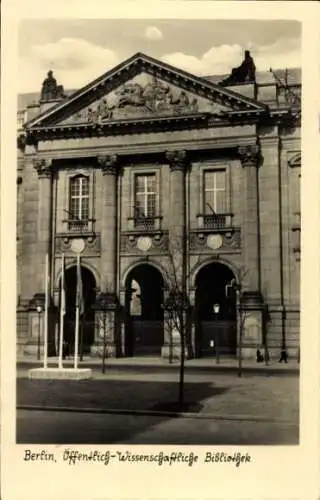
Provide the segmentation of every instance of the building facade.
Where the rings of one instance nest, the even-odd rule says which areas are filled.
[[[138,53],[78,91],[67,94],[49,71],[37,101],[19,110],[17,200],[17,269],[17,341],[19,353],[32,354],[42,342],[46,255],[49,255],[49,355],[55,355],[59,330],[61,256],[65,255],[66,311],[64,318],[64,335],[71,348],[74,341],[76,258],[80,253],[85,314],[81,318],[81,349],[85,354],[100,355],[103,345],[110,356],[167,355],[179,342],[177,332],[169,328],[166,304],[174,283],[187,297],[187,317],[186,340],[189,355],[195,357],[216,355],[237,356],[241,334],[243,356],[255,358],[257,348],[276,358],[284,351],[292,358],[299,353],[300,221],[300,84],[298,72],[287,73],[285,83],[281,85],[283,73],[257,74],[250,54],[246,52],[244,62],[222,81],[214,77],[200,78]]]

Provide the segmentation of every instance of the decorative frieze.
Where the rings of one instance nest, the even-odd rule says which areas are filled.
[[[220,233],[216,232],[212,233],[203,231],[191,231],[189,238],[189,247],[190,251],[196,251],[209,253],[212,251],[238,251],[241,247],[241,236],[240,229],[235,229],[229,232],[222,232]]]
[[[177,151],[167,151],[166,154],[166,158],[169,163],[171,172],[176,171],[184,171],[186,167],[187,163],[187,154],[185,150],[181,150]]]
[[[39,178],[39,179],[44,178],[49,178],[52,174],[52,159],[45,158],[37,159],[39,158],[35,159],[34,158],[33,165],[38,174]]]
[[[101,166],[103,175],[116,175],[118,170],[118,156],[114,154],[115,155],[102,155],[97,157],[98,164]]]
[[[254,145],[250,145],[240,146],[238,149],[238,153],[243,167],[258,167],[260,163],[261,157],[261,153],[259,145],[255,144]]]

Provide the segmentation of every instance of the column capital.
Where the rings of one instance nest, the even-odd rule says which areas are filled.
[[[254,145],[250,145],[240,146],[238,149],[238,154],[243,167],[252,166],[258,167],[260,162],[261,156],[260,146],[256,144],[252,144]]]
[[[185,150],[179,150],[177,151],[167,151],[166,154],[166,158],[169,163],[171,172],[176,171],[184,171],[187,165],[187,154]]]
[[[44,158],[41,159],[37,158],[33,160],[33,165],[38,174],[39,179],[42,178],[50,178],[52,174],[52,159]]]
[[[97,156],[97,160],[102,169],[103,175],[116,175],[118,170],[118,156],[114,154],[115,155],[101,155]]]

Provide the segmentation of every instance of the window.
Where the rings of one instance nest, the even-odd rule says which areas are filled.
[[[75,229],[80,226],[83,227],[88,222],[89,216],[89,178],[81,175],[73,178],[70,181],[70,190],[69,213],[69,227],[71,224],[73,228]]]
[[[157,196],[156,187],[156,174],[149,174],[139,175],[141,174],[135,176],[135,192],[134,217],[136,221],[143,221],[152,225],[154,219],[156,215],[156,200]]]
[[[226,213],[226,174],[225,170],[217,170],[213,171],[204,171],[204,214],[208,215],[216,213],[217,214],[222,213],[220,214]]]
[[[226,210],[226,170],[218,170],[210,171],[204,171],[204,184],[203,182],[204,190],[203,196],[204,206],[204,211],[203,209],[204,217],[203,221],[205,227],[218,229],[225,227],[227,221]]]

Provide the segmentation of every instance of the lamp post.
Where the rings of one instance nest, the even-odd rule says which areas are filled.
[[[216,328],[217,335],[216,333],[216,335],[215,342],[216,358],[216,362],[218,365],[220,360],[219,345],[219,335]],[[215,316],[216,321],[220,310],[220,304],[218,303],[214,303],[213,307],[213,311],[215,315]]]
[[[37,348],[37,359],[40,360],[40,349],[41,331],[41,318],[42,306],[40,305],[39,304],[36,308],[38,315],[38,331]]]

